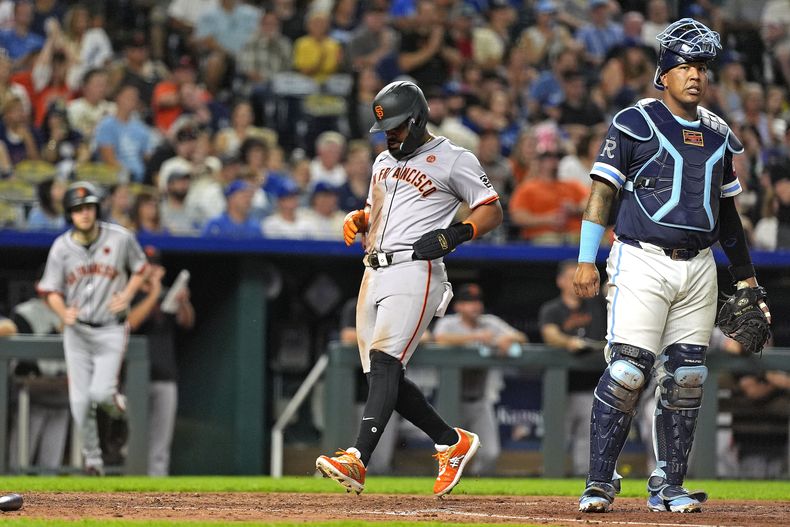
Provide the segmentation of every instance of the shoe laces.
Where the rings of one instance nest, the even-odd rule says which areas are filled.
[[[438,461],[439,467],[439,472],[441,473],[443,469],[447,466],[450,456],[450,449],[443,452],[437,452],[432,456]]]
[[[355,454],[346,450],[339,450],[335,452],[335,458],[342,462],[349,462],[360,463],[360,461]]]

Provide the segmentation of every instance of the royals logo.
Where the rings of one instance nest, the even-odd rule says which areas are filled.
[[[382,106],[380,105],[376,105],[374,109],[375,114],[377,118],[377,119],[381,120],[384,116],[384,112]]]
[[[702,132],[683,129],[683,140],[684,144],[692,145],[694,146],[703,147],[704,145]]]

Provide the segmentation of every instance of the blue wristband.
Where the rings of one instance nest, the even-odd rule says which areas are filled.
[[[595,263],[601,239],[605,230],[605,227],[592,221],[582,220],[578,263]]]

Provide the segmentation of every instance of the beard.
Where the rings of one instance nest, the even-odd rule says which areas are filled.
[[[168,195],[174,199],[175,201],[182,202],[184,201],[187,195],[188,191],[184,190],[183,191],[179,190],[180,191],[172,191],[168,192]]]

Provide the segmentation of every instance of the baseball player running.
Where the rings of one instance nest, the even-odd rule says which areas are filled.
[[[742,227],[733,198],[742,190],[732,167],[732,155],[743,152],[742,145],[722,119],[699,105],[708,87],[707,64],[721,47],[717,33],[688,17],[669,25],[657,38],[661,45],[654,85],[663,92],[662,100],[644,99],[616,114],[590,174],[594,181],[581,230],[579,262],[573,279],[577,295],[590,298],[599,293],[600,279],[594,261],[613,201],[619,192],[620,206],[615,225],[616,237],[608,259],[608,308],[607,359],[609,364],[598,383],[592,408],[589,474],[579,507],[582,512],[608,512],[619,489],[615,468],[640,395],[654,370],[657,383],[653,432],[657,465],[648,480],[648,508],[652,511],[698,512],[708,495],[701,491],[688,491],[683,487],[707,370],[703,361],[716,316],[717,276],[711,246],[720,239],[737,286],[736,297],[748,298],[740,307],[754,316],[748,322],[739,318],[737,332],[751,335],[754,350],[761,349],[767,338],[770,319],[764,289],[758,286]]]
[[[418,387],[404,376],[404,369],[433,316],[442,316],[453,295],[442,259],[458,245],[490,231],[501,223],[502,212],[498,197],[476,157],[443,137],[435,137],[426,132],[428,106],[422,91],[414,83],[401,81],[388,84],[376,96],[372,104],[376,121],[370,132],[385,131],[388,149],[375,159],[366,209],[348,213],[344,226],[344,239],[349,246],[360,232],[366,253],[363,262],[366,267],[359,291],[356,315],[357,338],[362,366],[368,381],[369,391],[357,439],[353,447],[337,452],[336,457],[320,456],[315,463],[319,471],[359,494],[364,490],[365,467],[394,410],[426,433],[435,443],[439,470],[433,493],[439,497],[449,493],[458,482],[465,467],[479,447],[479,437],[474,433],[449,426],[427,401]],[[464,221],[450,225],[462,201],[473,211]]]
[[[96,422],[96,406],[100,405],[112,416],[123,416],[125,402],[118,392],[118,377],[127,342],[128,329],[124,320],[130,301],[142,283],[146,257],[132,233],[124,228],[98,220],[100,193],[93,184],[82,182],[71,184],[64,196],[64,212],[72,227],[55,240],[49,252],[43,277],[38,285],[39,291],[64,324],[63,338],[71,413],[79,432],[83,448],[85,473],[102,476],[104,470]]]

